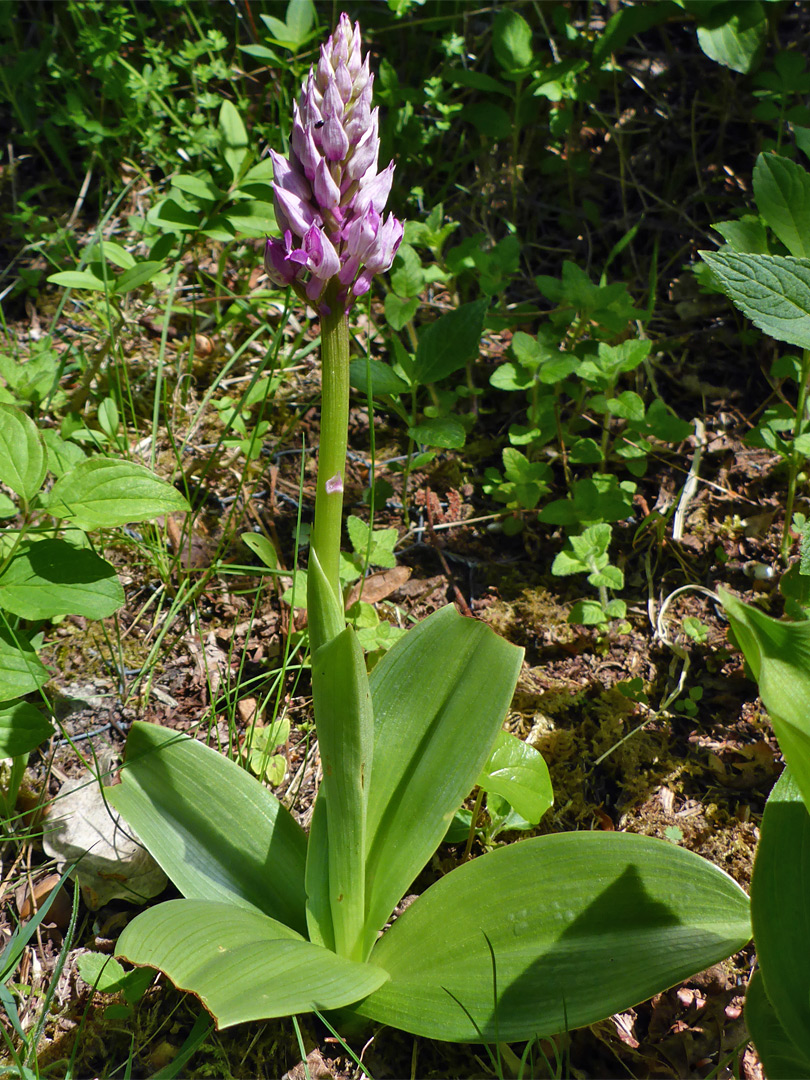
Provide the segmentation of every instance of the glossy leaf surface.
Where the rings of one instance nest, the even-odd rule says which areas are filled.
[[[96,619],[108,617],[124,603],[124,592],[114,567],[88,548],[82,548],[61,539],[46,539],[35,542],[23,542],[0,578],[0,607],[26,619],[35,620],[70,614]]]
[[[370,959],[391,973],[391,981],[352,1010],[360,1015],[422,1036],[453,1041],[520,1041],[590,1024],[647,998],[740,949],[751,936],[747,896],[729,876],[695,854],[659,840],[634,834],[583,832],[542,836],[502,847],[447,874],[415,901],[376,944]]]
[[[284,925],[257,912],[236,908],[232,904],[197,900],[173,900],[145,911],[129,924],[119,939],[117,954],[133,963],[159,968],[180,988],[194,993],[217,1020],[220,1029],[242,1022],[341,1007],[362,998],[383,984],[387,973],[371,964],[360,964],[344,959],[318,945],[304,940]]]
[[[510,733],[502,731],[498,736],[495,746],[477,782],[486,792],[501,795],[520,816],[533,824],[537,824],[553,803],[553,792],[547,766],[542,756],[536,749]]]
[[[430,616],[397,642],[373,670],[370,679],[374,720],[374,751],[368,807],[366,885],[367,918],[366,947],[370,949],[390,913],[441,842],[457,809],[474,785],[486,761],[511,701],[524,651],[506,642],[482,623],[460,616],[451,604]]]
[[[810,1058],[806,1057],[787,1035],[767,994],[761,971],[756,971],[749,982],[745,1000],[745,1021],[768,1080],[794,1080],[798,1077],[810,1076]]]
[[[801,1052],[810,1060],[810,818],[798,786],[787,769],[776,784],[766,805],[752,879],[751,900],[752,919],[758,958],[768,998],[781,1025]]]
[[[39,432],[34,422],[18,408],[3,403],[0,407],[0,475],[9,488],[27,501],[31,499],[39,490],[46,473],[46,452]]]
[[[180,891],[188,898],[227,901],[238,908],[259,910],[303,933],[306,929],[304,879],[306,839],[302,830],[276,798],[247,772],[221,754],[188,737],[154,725],[136,722],[130,732],[121,784],[105,789],[108,800],[135,830],[144,844]]]

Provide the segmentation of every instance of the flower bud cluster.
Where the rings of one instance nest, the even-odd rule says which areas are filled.
[[[322,298],[329,282],[336,278],[339,284],[337,296],[344,309],[368,290],[373,276],[390,268],[403,235],[403,225],[391,214],[383,221],[383,211],[392,185],[394,162],[378,173],[378,109],[371,109],[373,79],[367,56],[362,60],[359,22],[353,26],[344,12],[334,33],[322,47],[317,68],[311,68],[294,111],[288,159],[273,151],[275,215],[284,237],[267,240],[264,263],[270,280],[280,286],[292,286],[327,315],[330,310]]]

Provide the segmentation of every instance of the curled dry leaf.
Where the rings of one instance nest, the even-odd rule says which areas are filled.
[[[71,876],[77,881],[88,909],[95,910],[112,900],[121,898],[137,903],[143,903],[162,892],[168,882],[166,876],[129,827],[105,800],[98,780],[90,774],[65,781],[47,817],[44,828],[43,845],[45,852],[57,861],[57,868],[60,873],[71,863],[78,861],[79,865]]]

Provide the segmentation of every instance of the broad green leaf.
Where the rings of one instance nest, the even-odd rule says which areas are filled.
[[[22,618],[34,620],[52,618],[59,615],[74,614],[97,620],[109,616],[124,603],[124,593],[114,567],[87,548],[81,548],[62,539],[50,539],[36,542],[24,542],[0,578],[0,607]]]
[[[135,265],[135,257],[118,243],[104,238],[100,243],[94,243],[90,249],[84,252],[85,261],[89,262],[105,260],[122,269],[128,269]]]
[[[760,218],[752,215],[745,215],[739,219],[723,221],[712,224],[711,228],[719,233],[735,253],[769,254],[769,248],[767,230]]]
[[[168,230],[173,232],[194,231],[198,230],[204,222],[198,209],[196,212],[180,205],[177,200],[170,197],[157,202],[147,213],[147,221],[163,230]]]
[[[129,523],[150,520],[167,513],[189,511],[189,505],[181,494],[147,468],[137,463],[115,459],[93,458],[81,462],[57,481],[50,495],[47,508],[54,517],[71,519],[78,527],[85,529],[122,526]]]
[[[39,491],[46,472],[46,452],[36,425],[26,414],[14,406],[3,404],[0,408],[0,476],[5,484],[19,496],[28,501]]]
[[[461,306],[444,315],[420,331],[419,340],[415,361],[416,378],[422,384],[432,383],[445,378],[465,366],[467,362],[478,355],[480,339],[488,303],[485,298]]]
[[[86,457],[85,452],[74,442],[65,441],[52,427],[41,431],[42,439],[47,452],[47,465],[48,471],[58,478]]]
[[[774,338],[804,348],[810,348],[810,261],[789,256],[761,255],[740,255],[722,252],[699,252],[711,269],[723,291],[742,312],[760,329]]]
[[[49,719],[39,710],[29,703],[22,701],[0,701],[0,757],[16,757],[33,750],[54,733],[54,729]]]
[[[401,297],[392,291],[385,296],[384,310],[387,323],[395,330],[399,331],[405,327],[413,318],[420,305],[421,301],[419,297]]]
[[[547,766],[543,757],[535,748],[508,732],[502,731],[498,736],[496,743],[477,782],[486,792],[500,795],[525,819],[532,824],[537,824],[553,803],[553,791]]]
[[[254,237],[263,236],[277,229],[274,207],[271,203],[257,199],[251,199],[232,204],[225,209],[222,216],[228,221],[234,230]]]
[[[3,628],[0,632],[0,700],[5,701],[34,692],[48,681],[49,673],[37,656],[29,641],[21,631],[14,631]]]
[[[172,187],[191,195],[195,198],[205,201],[215,202],[224,197],[226,193],[212,182],[210,175],[181,174],[172,178]]]
[[[267,568],[274,570],[279,570],[279,558],[276,549],[270,540],[262,534],[256,533],[243,533],[240,538],[248,549],[260,558]],[[302,596],[306,594],[304,589]]]
[[[94,291],[106,291],[108,284],[89,271],[63,271],[49,275],[46,281],[71,289],[86,289]]]
[[[342,956],[357,960],[364,958],[366,824],[369,780],[372,770],[373,725],[368,677],[363,652],[352,627],[346,627],[341,633],[324,644],[313,653],[311,661],[314,709],[323,776],[317,800],[325,802],[326,812],[313,821],[312,829],[326,827],[328,878],[317,882],[308,869],[306,882],[328,892],[335,951]],[[319,895],[314,903],[318,914],[324,908]],[[313,613],[311,600],[307,612]]]
[[[523,72],[532,65],[533,59],[531,26],[517,11],[508,8],[500,10],[493,23],[493,51],[498,62],[507,74]]]
[[[306,927],[304,881],[306,838],[290,814],[264,786],[224,755],[192,739],[151,724],[134,723],[127,742],[127,756],[121,784],[104,790],[109,801],[122,815],[179,890],[188,898],[227,901],[232,909],[259,910],[304,933]]]
[[[767,710],[781,749],[804,798],[806,805],[810,806],[810,620],[791,622],[776,620],[752,605],[745,603],[725,589],[718,587],[718,594],[735,636],[757,682],[760,696]]]
[[[753,174],[753,187],[758,209],[772,230],[794,257],[810,257],[810,175],[800,165],[778,155],[761,153],[757,159]]]
[[[350,385],[362,395],[366,394],[368,385],[368,377],[370,372],[371,390],[373,396],[397,396],[408,390],[408,384],[403,380],[384,362],[372,359],[368,360],[360,359],[350,361]]]
[[[422,419],[420,423],[407,429],[409,436],[420,445],[434,446],[451,449],[457,449],[462,448],[466,440],[466,430],[459,420],[451,416],[442,416]]]
[[[761,971],[756,971],[752,976],[746,992],[744,1017],[747,1027],[768,1080],[795,1080],[799,1077],[810,1076],[810,1057],[804,1055],[787,1034],[767,994]]]
[[[117,953],[133,963],[160,968],[181,989],[193,992],[216,1018],[219,1029],[249,1021],[338,1008],[364,997],[384,983],[388,974],[375,965],[354,963],[301,938],[286,926],[267,916],[224,903],[196,900],[172,900],[145,911],[128,924],[118,942]]]
[[[768,23],[764,10],[759,0],[746,0],[738,3],[725,3],[716,5],[707,19],[697,26],[697,38],[702,51],[712,60],[739,73],[746,74],[755,66],[767,39]]]
[[[115,280],[114,291],[118,294],[123,294],[138,288],[151,280],[162,271],[164,263],[160,261],[150,261],[144,260],[127,270]]]
[[[655,838],[625,833],[578,832],[537,837],[503,847],[457,868],[434,884],[404,912],[373,948],[371,960],[389,972],[391,980],[352,1010],[360,1015],[421,1036],[452,1041],[522,1041],[587,1025],[634,1005],[741,949],[751,936],[747,896],[728,875],[694,853]]]
[[[91,951],[83,953],[76,957],[76,966],[83,981],[103,994],[123,993],[127,1001],[134,1004],[139,1000],[154,978],[155,972],[148,968],[138,969],[126,973],[121,964],[111,955]]]
[[[799,788],[789,771],[785,770],[771,793],[763,816],[760,842],[757,849],[751,888],[751,912],[758,959],[768,998],[782,1027],[804,1056],[810,1059],[810,937],[808,933],[808,915],[810,911],[810,818]]]
[[[373,944],[376,934],[441,841],[462,801],[470,792],[484,766],[511,701],[524,652],[500,638],[485,624],[460,616],[450,604],[407,632],[377,664],[370,675],[375,735],[367,821],[367,949]]]

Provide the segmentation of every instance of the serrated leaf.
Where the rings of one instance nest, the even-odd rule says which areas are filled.
[[[19,409],[3,403],[0,407],[0,476],[5,484],[18,495],[28,501],[39,491],[47,469],[46,451],[35,423]]]
[[[761,330],[775,339],[805,348],[810,348],[810,261],[789,256],[742,255],[720,252],[699,252],[711,269],[722,290],[743,313]]]
[[[59,518],[70,519],[79,527],[85,529],[122,526],[132,522],[150,520],[167,513],[188,511],[190,507],[184,497],[170,485],[140,464],[115,459],[93,458],[81,462],[57,481],[48,500],[48,512]]]
[[[712,60],[739,73],[746,74],[752,69],[759,57],[767,39],[768,25],[764,10],[758,0],[747,0],[743,3],[725,3],[716,5],[705,22],[701,21],[697,29],[697,38],[703,52]]]
[[[758,209],[772,230],[787,248],[791,255],[805,258],[810,256],[810,175],[800,165],[776,154],[759,154],[753,172],[753,187]]]

